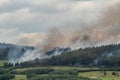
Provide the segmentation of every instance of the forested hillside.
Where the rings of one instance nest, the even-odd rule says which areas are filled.
[[[9,58],[10,57],[18,58],[19,57],[23,54],[28,50],[33,50],[34,48],[35,47],[24,46],[16,45],[12,44],[0,43],[0,60],[5,60]]]
[[[120,66],[120,44],[112,44],[110,45],[103,46],[97,47],[90,47],[83,49],[79,48],[81,49],[77,49],[72,51],[61,53],[63,54],[53,56],[49,58],[41,59],[36,59],[32,61],[29,61],[23,62],[19,64],[17,62],[16,66],[21,66],[25,67],[30,66],[107,66],[105,67],[110,66],[108,67],[116,66]]]

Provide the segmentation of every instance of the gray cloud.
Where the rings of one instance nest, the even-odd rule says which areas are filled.
[[[12,29],[17,28],[18,34],[19,32],[18,36],[22,34],[20,33],[29,33],[40,32],[47,33],[47,31],[53,27],[57,27],[61,28],[65,30],[72,31],[74,26],[74,29],[78,29],[79,31],[85,30],[85,32],[89,31],[89,29],[92,29],[92,26],[88,26],[87,24],[94,25],[100,17],[101,12],[105,10],[106,6],[108,6],[110,3],[112,1],[114,2],[114,0],[77,0],[39,0],[19,0],[10,0],[12,1],[8,1],[5,5],[0,6],[0,28],[8,29]],[[108,32],[106,32],[107,34],[110,30],[112,32],[113,28],[112,26],[111,29],[107,29]],[[120,33],[116,33],[114,34],[118,34]],[[111,12],[110,16],[112,14]],[[116,29],[118,28],[117,26]],[[107,16],[109,16],[108,14]],[[79,26],[79,29],[78,28]]]
[[[25,45],[33,45],[37,47],[37,50],[36,50],[32,52],[31,51],[26,53],[25,54],[20,60],[30,60],[36,58],[40,58],[44,56],[46,57],[46,56],[45,52],[57,47],[70,47],[74,48],[90,46],[98,46],[100,45],[120,42],[120,1],[118,0],[10,0],[4,0],[0,0],[0,42],[8,42]],[[34,53],[30,56],[29,53]]]
[[[7,0],[9,1],[5,4],[1,6],[0,7],[0,13],[6,13],[13,12],[22,8],[25,8],[31,5],[29,4],[25,1],[20,0],[22,1],[14,0]]]

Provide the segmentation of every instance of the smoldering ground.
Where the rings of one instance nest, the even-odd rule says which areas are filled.
[[[51,29],[46,33],[45,33],[44,37],[33,37],[29,38],[25,37],[25,36],[21,38],[18,42],[24,44],[26,44],[26,40],[27,38],[27,43],[31,43],[30,44],[34,43],[38,44],[36,46],[36,50],[31,52],[27,52],[19,58],[21,62],[24,61],[32,60],[36,58],[38,58],[42,59],[48,57],[50,57],[46,54],[45,54],[46,52],[51,50],[57,47],[72,47],[73,49],[75,48],[93,46],[97,46],[109,44],[114,43],[119,43],[120,41],[120,1],[116,2],[118,3],[110,4],[108,5],[99,12],[99,15],[95,15],[94,17],[97,17],[96,21],[92,23],[86,23],[88,22],[82,23],[79,22],[81,21],[77,21],[78,24],[70,23],[70,26],[68,26],[54,27]],[[31,41],[32,38],[39,40],[37,42]],[[31,57],[30,55],[32,55],[32,59]],[[29,36],[29,35],[30,34],[26,35]],[[38,34],[37,36],[39,36]]]

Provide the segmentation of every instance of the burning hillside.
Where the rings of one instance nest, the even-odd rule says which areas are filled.
[[[10,52],[10,55],[8,55],[8,59],[10,62],[13,61],[21,61],[19,62],[33,60],[37,58],[41,59],[46,58],[49,56],[46,53],[58,47],[60,48],[64,47],[65,48],[70,47],[72,50],[82,48],[90,47],[103,46],[101,45],[115,44],[120,42],[120,17],[120,2],[117,0],[115,1],[106,1],[107,4],[104,7],[98,6],[95,5],[96,1],[92,1],[88,4],[89,3],[85,2],[82,3],[86,3],[87,6],[91,4],[93,6],[91,7],[96,6],[96,7],[89,10],[87,9],[85,9],[86,12],[80,10],[80,12],[82,12],[86,13],[86,16],[79,15],[79,17],[77,18],[78,14],[73,16],[78,20],[72,21],[67,20],[68,22],[65,21],[64,24],[65,25],[55,25],[58,27],[54,27],[47,29],[49,30],[45,32],[27,33],[21,33],[21,36],[17,38],[17,44],[27,45],[31,45],[35,47],[35,49],[31,51],[32,50],[28,50],[24,52],[24,55],[21,55],[23,56],[18,58],[18,57],[14,60],[12,56],[11,58],[11,54],[13,57],[15,54],[18,55],[20,54],[19,51],[20,48],[16,48],[17,51],[14,51]],[[23,11],[25,14],[25,11],[28,11],[29,13],[29,9],[24,9],[26,10],[20,10]],[[73,13],[75,11],[77,14],[77,11],[75,10],[72,10]],[[72,18],[70,15],[67,19]],[[79,9],[74,7],[74,9],[76,9],[79,11]],[[58,14],[55,15],[51,17],[58,16]],[[59,52],[55,54],[61,54]],[[82,17],[84,18],[79,20],[80,17],[81,19]],[[19,13],[19,10],[18,12],[15,13]],[[64,19],[62,19],[63,21],[64,21]],[[78,6],[79,8],[79,5]]]
[[[99,14],[94,16],[98,17],[96,19],[96,21],[92,22],[87,22],[77,25],[71,25],[70,27],[66,26],[62,27],[55,27],[51,29],[45,34],[41,36],[41,34],[32,35],[30,36],[29,34],[25,36],[21,39],[20,38],[19,43],[27,44],[26,42],[26,38],[28,43],[29,43],[30,40],[30,44],[35,44],[34,40],[32,43],[31,39],[35,39],[37,40],[36,45],[37,43],[35,51],[30,52],[31,54],[32,52],[32,59],[34,56],[34,60],[36,58],[42,58],[46,57],[46,52],[47,52],[57,47],[71,47],[73,49],[89,47],[97,46],[106,45],[114,43],[119,43],[120,37],[120,17],[119,19],[120,15],[119,4],[120,6],[119,0],[118,2],[112,3],[111,2],[104,8],[100,10],[101,11],[97,13]],[[29,55],[29,50],[25,56],[24,54],[24,57],[27,56],[27,59]],[[31,57],[29,58],[30,60],[31,58]],[[38,35],[38,39],[37,37]],[[29,36],[31,37],[28,37]]]

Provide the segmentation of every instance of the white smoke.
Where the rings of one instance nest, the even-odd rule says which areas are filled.
[[[93,17],[97,17],[96,21],[92,20],[95,22],[90,23],[92,22],[87,21],[83,23],[82,23],[79,21],[72,23],[73,24],[69,23],[70,24],[70,28],[69,26],[65,27],[66,26],[59,27],[55,27],[49,30],[49,32],[44,35],[45,37],[43,38],[39,36],[41,35],[33,35],[30,37],[23,36],[26,37],[21,39],[17,42],[26,44],[31,43],[37,44],[36,47],[37,49],[34,51],[27,51],[23,56],[18,59],[18,61],[25,61],[32,60],[36,58],[38,58],[42,59],[47,57],[49,56],[45,53],[57,47],[71,47],[76,48],[81,47],[96,46],[104,45],[113,43],[117,43],[120,42],[120,8],[120,1],[117,0],[115,3],[111,3],[107,4],[105,8],[98,13],[100,14],[96,16],[96,15]],[[14,54],[17,54],[15,50]],[[88,18],[91,16],[87,16]],[[14,59],[12,56],[11,59],[13,58]],[[32,39],[33,41],[30,40]],[[86,17],[85,15],[84,17]],[[37,42],[36,40],[37,38]],[[37,37],[34,37],[35,36]]]

